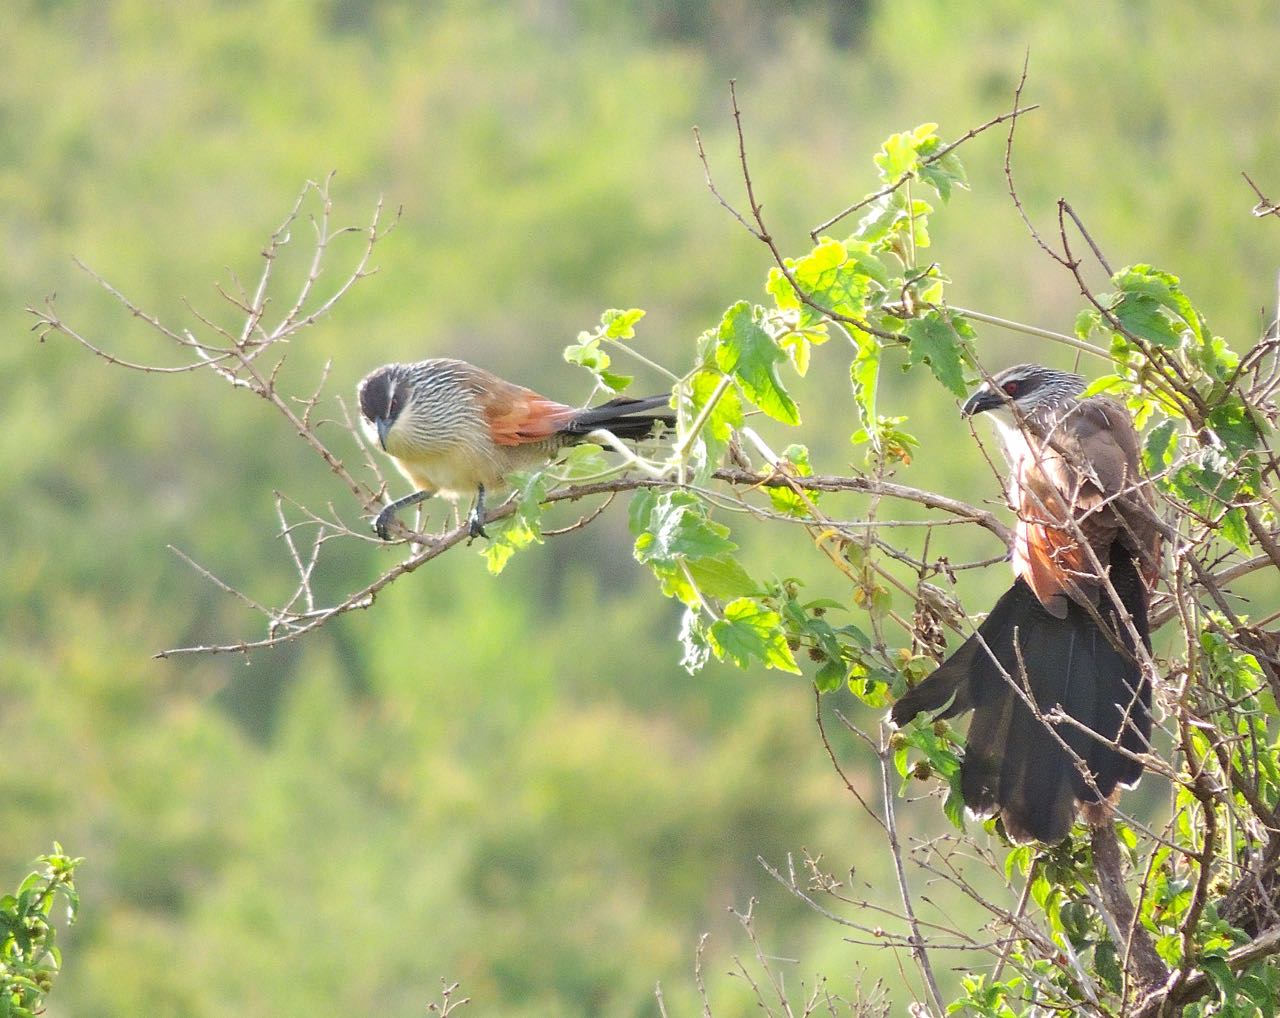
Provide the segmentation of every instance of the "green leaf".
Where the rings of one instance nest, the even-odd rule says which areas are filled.
[[[1123,976],[1117,950],[1113,941],[1108,936],[1094,947],[1094,964],[1099,976],[1107,987],[1114,993],[1121,989]]]
[[[1122,376],[1115,374],[1107,374],[1099,377],[1090,383],[1079,398],[1084,399],[1102,393],[1112,392],[1122,388],[1126,381]]]
[[[1254,420],[1238,395],[1232,393],[1216,401],[1205,422],[1213,430],[1232,459],[1238,459],[1258,445],[1260,437]]]
[[[696,674],[705,666],[711,655],[711,646],[702,625],[699,610],[690,606],[685,608],[680,627],[680,640],[683,652],[680,664],[690,674]]]
[[[1154,476],[1164,470],[1171,462],[1176,446],[1175,434],[1177,423],[1174,419],[1166,419],[1150,431],[1146,439],[1143,452],[1143,466],[1148,474]]]
[[[882,241],[899,221],[905,217],[905,201],[895,192],[876,199],[866,206],[866,211],[855,229],[853,236],[863,242],[874,245]]]
[[[636,491],[631,500],[628,511],[628,525],[632,535],[638,537],[649,528],[651,518],[658,499],[658,493],[654,489],[643,488]]]
[[[886,139],[881,150],[873,159],[879,168],[881,177],[887,183],[892,183],[905,174],[916,171],[920,163],[920,151],[927,143],[932,141],[931,149],[936,149],[936,124],[928,123],[919,126],[912,131],[895,134]]]
[[[741,400],[734,386],[730,385],[722,390],[715,405],[704,426],[704,431],[710,433],[717,443],[727,443],[731,437],[734,429],[741,427],[744,420]],[[691,407],[694,417],[699,414],[719,388],[723,376],[716,371],[704,370],[695,374],[690,382]]]
[[[918,163],[917,148],[914,138],[905,133],[899,133],[891,136],[885,141],[881,150],[873,159],[880,170],[880,176],[887,183],[892,183],[905,174],[913,171]]]
[[[1112,281],[1118,290],[1127,295],[1141,296],[1165,309],[1185,326],[1196,340],[1203,343],[1205,339],[1203,319],[1180,287],[1179,277],[1144,264],[1136,264],[1122,269],[1113,276]]]
[[[482,553],[486,560],[487,568],[490,574],[498,575],[504,570],[506,565],[515,553],[515,548],[509,543],[490,540],[484,547]]]
[[[720,659],[728,657],[740,668],[747,668],[752,660],[760,660],[767,667],[797,674],[802,674],[787,643],[778,613],[749,598],[744,597],[734,600],[725,606],[722,618],[713,623],[708,632],[712,648]]]
[[[910,204],[910,213],[909,222],[904,223],[904,232],[909,231],[915,248],[928,248],[931,243],[928,228],[928,218],[933,209],[931,205],[922,199],[914,199]]]
[[[749,574],[736,558],[726,555],[688,560],[687,568],[703,594],[724,599],[759,593],[762,588]]]
[[[789,264],[796,283],[814,302],[837,315],[862,319],[865,315],[865,300],[872,278],[864,267],[879,263],[870,252],[869,245],[855,242],[859,255],[852,258],[845,244],[830,238],[822,238],[809,254]],[[802,304],[800,325],[809,325],[821,320],[822,315]]]
[[[541,470],[530,473],[517,473],[511,479],[517,491],[516,511],[509,517],[495,524],[490,524],[491,538],[481,550],[489,572],[495,576],[501,573],[514,553],[542,541],[541,519],[542,505],[547,493],[545,476]]]
[[[967,176],[961,162],[953,150],[939,159],[922,164],[919,170],[919,178],[935,188],[944,203],[949,201],[953,187],[968,189]],[[934,137],[919,146],[919,154],[927,159],[943,146],[940,138]]]
[[[727,538],[729,528],[707,518],[705,503],[695,495],[682,491],[662,492],[655,500],[645,529],[636,540],[635,557],[642,562],[674,562],[678,557],[698,558],[719,556],[736,550],[738,546]]]
[[[820,492],[809,492],[803,495],[786,486],[768,486],[766,491],[775,510],[796,517],[806,517],[810,515],[809,503],[817,503]],[[782,472],[801,477],[812,475],[807,446],[799,444],[792,444],[783,451],[780,458],[779,467]]]
[[[1211,978],[1228,1001],[1235,993],[1235,978],[1227,962],[1222,957],[1202,957],[1199,962],[1200,966]]]
[[[645,310],[633,308],[627,310],[609,309],[602,314],[601,323],[604,328],[604,335],[612,339],[630,339],[635,337],[634,327],[645,314]]]
[[[716,361],[719,368],[737,379],[748,398],[770,416],[784,423],[795,425],[800,421],[798,409],[782,383],[777,370],[779,363],[788,359],[786,354],[760,323],[760,309],[740,300],[726,312],[717,332]]]
[[[922,317],[908,321],[903,330],[910,340],[910,365],[927,364],[934,375],[946,388],[959,398],[965,398],[964,364],[969,358],[965,336],[958,329],[956,323],[964,319],[946,317],[938,311],[931,311]],[[965,324],[966,331],[971,333],[971,329]]]
[[[955,828],[963,832],[965,828],[965,805],[962,789],[959,768],[953,773],[948,776],[948,793],[943,804],[944,814]]]
[[[789,331],[780,335],[778,339],[779,346],[785,351],[797,374],[803,377],[807,374],[810,361],[811,343],[809,336],[810,329],[802,331]]]
[[[1075,320],[1074,327],[1075,336],[1083,340],[1087,340],[1095,330],[1101,328],[1102,318],[1101,313],[1094,309],[1086,309],[1079,312]]]
[[[1153,298],[1139,294],[1126,294],[1110,309],[1118,323],[1128,334],[1163,348],[1176,349],[1182,342],[1181,331]]]
[[[1222,536],[1243,552],[1249,552],[1251,546],[1250,539],[1250,534],[1243,509],[1236,507],[1225,513],[1221,520],[1220,531]]]
[[[593,443],[586,442],[568,447],[557,462],[557,475],[565,481],[572,481],[595,476],[610,470],[613,464],[604,456],[602,446]]]
[[[583,332],[579,336],[580,343],[566,346],[562,354],[566,362],[582,366],[590,371],[605,385],[613,391],[620,392],[626,389],[633,380],[632,376],[620,375],[607,370],[611,364],[611,359],[607,352],[600,348],[600,337]]]
[[[814,678],[815,686],[820,693],[834,692],[842,687],[848,674],[848,668],[842,659],[828,659],[818,670]]]
[[[870,434],[877,419],[876,408],[876,399],[882,348],[876,337],[858,331],[854,336],[857,346],[857,352],[850,368],[850,374],[854,395],[862,415],[863,424]]]

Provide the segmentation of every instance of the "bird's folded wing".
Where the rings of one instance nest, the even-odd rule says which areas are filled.
[[[1073,593],[1095,602],[1099,584],[1094,556],[1089,555],[1078,539],[1082,535],[1100,562],[1106,563],[1112,541],[1117,541],[1141,557],[1148,580],[1154,580],[1154,564],[1158,554],[1158,537],[1150,511],[1149,493],[1138,470],[1139,439],[1128,415],[1120,405],[1105,397],[1095,397],[1082,401],[1040,441],[1034,441],[1029,455],[1024,459],[1018,486],[1020,494],[1018,537],[1014,555],[1015,571],[1025,578],[1043,605],[1060,618],[1065,610],[1063,598]]]
[[[476,397],[489,427],[492,439],[498,445],[511,446],[543,441],[560,431],[577,413],[576,409],[541,396],[529,389],[500,380],[495,380],[476,390]]]

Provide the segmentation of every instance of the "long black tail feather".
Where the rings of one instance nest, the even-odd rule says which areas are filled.
[[[675,428],[676,419],[674,411],[670,409],[670,395],[657,395],[643,398],[620,397],[600,405],[583,410],[561,430],[561,434],[569,436],[584,436],[597,429],[606,429],[619,438],[638,439],[648,437],[659,423],[669,428]]]
[[[1133,641],[1117,606],[1105,595],[1097,611],[1110,633],[1102,631],[1090,611],[1072,601],[1065,620],[1048,614],[1021,578],[999,600],[979,629],[938,668],[894,705],[890,720],[901,726],[922,712],[936,712],[943,720],[973,709],[961,771],[961,789],[966,805],[981,816],[999,810],[1010,838],[1054,843],[1068,835],[1079,804],[1095,804],[1110,797],[1119,785],[1133,785],[1142,774],[1142,764],[1128,755],[1147,751],[1151,729],[1151,690],[1133,651]],[[1143,643],[1149,649],[1146,591],[1129,553],[1113,545],[1109,578]],[[1057,707],[1089,731],[1069,722],[1052,722],[1036,717],[1028,702],[1034,703],[1042,717]]]

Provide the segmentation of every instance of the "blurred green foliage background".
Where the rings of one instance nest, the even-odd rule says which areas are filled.
[[[183,298],[216,311],[215,279],[254,277],[260,248],[305,181],[335,169],[339,219],[364,221],[381,194],[404,218],[376,255],[381,270],[295,346],[292,363],[301,387],[332,357],[334,394],[385,360],[461,355],[568,402],[586,397],[588,377],[562,363],[559,350],[609,306],[648,308],[637,339],[646,354],[684,370],[695,340],[735,298],[761,299],[768,255],[707,194],[689,129],[699,123],[725,192],[739,195],[726,79],[737,78],[758,192],[784,250],[807,251],[806,230],[873,187],[871,156],[887,134],[933,120],[952,138],[1008,107],[1028,47],[1032,70],[1014,160],[1024,204],[1046,229],[1058,194],[1068,195],[1116,265],[1144,259],[1176,272],[1217,329],[1238,344],[1254,336],[1275,296],[1276,232],[1252,217],[1242,168],[1279,193],[1280,21],[1270,1],[1134,0],[1126,4],[950,3],[545,0],[433,3],[13,0],[0,11],[0,299],[9,340],[0,347],[0,464],[0,871],[16,879],[55,838],[88,860],[78,877],[84,904],[49,1015],[420,1015],[444,977],[461,980],[480,1015],[656,1014],[652,985],[661,979],[671,1013],[694,1014],[693,950],[708,930],[707,981],[719,1014],[747,1013],[746,984],[724,975],[732,954],[749,949],[725,909],[759,895],[759,934],[794,982],[824,971],[845,992],[861,971],[897,979],[898,958],[843,943],[841,931],[780,891],[757,864],[806,849],[876,885],[890,876],[816,737],[807,681],[713,668],[693,679],[678,668],[677,613],[632,560],[620,505],[593,528],[524,553],[496,580],[474,549],[445,556],[309,641],[252,659],[150,659],[165,646],[256,633],[254,619],[165,550],[171,543],[256,596],[288,590],[291,566],[275,534],[274,490],[320,504],[342,492],[265,407],[203,374],[155,377],[115,369],[62,341],[34,342],[22,307],[57,291],[61,313],[90,339],[139,360],[163,361],[168,352],[70,263],[73,253],[165,321],[184,322]],[[1031,244],[1005,192],[998,130],[961,150],[973,185],[934,220],[935,256],[955,280],[952,298],[990,313],[1067,331],[1079,303],[1072,282]],[[954,402],[928,376],[890,372],[886,412],[908,413],[922,451],[902,479],[974,501],[996,497],[989,471],[956,427]],[[843,472],[855,458],[844,351],[829,343],[797,391],[805,423],[778,442],[807,441],[820,472]],[[805,539],[764,541],[745,530],[764,574],[818,576],[822,564]],[[332,591],[370,578],[398,553],[352,545],[326,562]],[[980,348],[990,366],[1033,358],[1066,365],[1062,351],[984,328]],[[1007,580],[998,567],[962,586],[981,611]],[[911,831],[941,829],[936,801],[904,807]],[[951,528],[955,556],[992,552],[988,540]]]

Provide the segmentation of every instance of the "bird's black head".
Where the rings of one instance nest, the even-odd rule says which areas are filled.
[[[1083,376],[1034,364],[1019,364],[993,375],[991,381],[978,388],[963,404],[962,413],[967,416],[998,409],[1016,407],[1020,413],[1030,414],[1045,406],[1055,405],[1078,396],[1085,387]]]
[[[392,364],[379,368],[367,376],[358,384],[357,393],[362,420],[371,438],[375,437],[385,451],[387,433],[400,415],[408,401],[410,386],[402,365]]]

